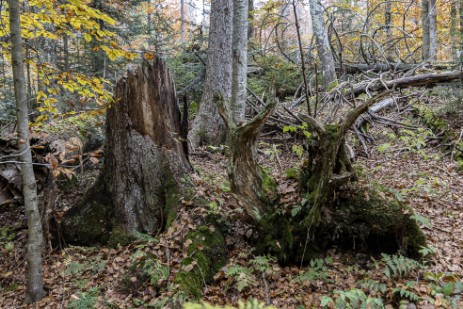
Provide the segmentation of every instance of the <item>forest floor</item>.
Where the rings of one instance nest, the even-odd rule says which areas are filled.
[[[177,292],[173,280],[188,247],[183,237],[194,226],[194,213],[216,212],[229,219],[226,238],[230,253],[229,263],[214,277],[214,282],[204,285],[203,300],[218,305],[237,304],[238,300],[253,298],[280,308],[334,308],[334,302],[342,309],[342,301],[351,302],[351,308],[360,308],[369,304],[370,308],[381,308],[381,303],[387,308],[463,308],[463,174],[446,149],[433,142],[433,136],[424,129],[419,133],[375,125],[368,133],[375,137],[375,145],[369,145],[371,152],[369,157],[357,157],[357,164],[362,172],[361,182],[392,187],[413,208],[428,240],[427,257],[417,262],[400,256],[375,254],[331,248],[307,265],[279,266],[271,257],[255,256],[246,241],[248,226],[239,220],[242,215],[242,208],[230,192],[226,175],[226,157],[219,152],[210,152],[204,149],[194,152],[191,157],[196,173],[193,177],[197,190],[197,196],[205,197],[211,201],[208,209],[196,209],[186,203],[175,223],[164,233],[155,238],[140,234],[140,240],[127,246],[115,248],[68,247],[62,250],[48,250],[45,255],[43,277],[49,295],[35,305],[24,306],[25,282],[25,252],[27,235],[24,209],[11,209],[0,214],[0,308],[162,308],[176,301],[183,301],[186,296]],[[290,150],[293,142],[286,134],[278,137],[269,137],[260,141],[260,163],[271,167],[277,180],[281,206],[301,204],[296,181],[288,177],[290,170],[298,167],[302,160]],[[78,183],[60,192],[59,206],[64,209],[75,203],[97,173],[93,171],[79,177]],[[453,115],[451,126],[457,136],[462,128],[463,114]],[[404,121],[406,116],[397,114],[394,119]]]

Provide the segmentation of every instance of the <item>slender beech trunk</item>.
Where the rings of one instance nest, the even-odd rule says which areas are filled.
[[[279,18],[277,26],[275,28],[275,34],[277,42],[278,45],[281,50],[286,51],[287,51],[290,44],[288,36],[285,36],[285,31],[288,27],[289,15],[289,4],[285,1],[280,5],[279,12]]]
[[[456,63],[459,61],[458,54],[459,53],[458,48],[458,42],[457,21],[457,11],[456,0],[451,1],[451,18],[450,33],[450,37],[452,49],[452,57],[454,62]]]
[[[221,93],[225,100],[229,100],[231,93],[231,76],[232,66],[231,62],[232,48],[232,19],[233,9],[231,0],[213,0],[211,4],[210,29],[209,34],[208,61],[206,69],[206,78],[204,92],[202,96],[198,113],[193,122],[188,137],[192,147],[197,147],[206,144],[216,145],[225,142],[225,125],[218,112],[214,97],[214,93]]]
[[[323,81],[324,89],[326,89],[337,79],[335,69],[335,65],[333,55],[330,46],[326,29],[324,23],[323,13],[323,9],[321,3],[317,0],[309,0],[310,10],[311,15],[312,19],[312,26],[313,32],[316,38],[318,56],[320,60],[321,64],[322,77]]]
[[[391,1],[387,1],[385,5],[385,30],[387,43],[385,46],[387,50],[385,52],[387,59],[385,60],[394,62],[394,45],[392,42],[393,39],[392,34],[392,5]]]
[[[437,61],[437,48],[438,44],[437,25],[437,5],[436,7],[437,1],[435,0],[429,0],[429,60],[433,61]]]
[[[101,77],[104,75],[105,71],[104,60],[106,57],[105,53],[101,48],[97,51],[92,53],[93,67],[93,73],[97,76]],[[95,0],[91,2],[91,7],[99,10],[103,12],[103,1],[101,0]],[[105,27],[104,21],[100,19],[98,22],[101,31],[106,30]],[[91,40],[91,48],[93,49],[97,44],[95,40]]]
[[[428,60],[429,58],[430,52],[429,48],[430,44],[430,31],[429,33],[430,28],[429,7],[429,0],[422,0],[422,57],[424,61]]]
[[[234,118],[237,123],[244,121],[245,117],[246,102],[247,92],[246,88],[247,82],[247,43],[248,39],[247,35],[248,31],[248,0],[234,0],[233,28],[232,51],[232,83],[231,104],[231,108],[234,114]]]
[[[303,77],[304,86],[304,90],[306,99],[308,113],[310,116],[312,115],[309,98],[309,90],[308,85],[305,68],[305,64],[304,53],[303,49],[301,36],[300,32],[300,28],[297,11],[296,4],[294,0],[292,2],[292,3],[295,21],[298,43],[299,51],[301,59],[301,69]],[[316,115],[316,108],[318,107],[315,107],[314,115]]]
[[[460,49],[459,54],[459,58],[460,66],[463,62],[463,0],[460,0],[459,7],[459,15],[460,33],[459,43]],[[461,81],[463,85],[463,78]]]
[[[25,163],[21,167],[21,173],[23,188],[24,204],[25,204],[28,227],[27,262],[27,279],[26,302],[34,302],[43,298],[46,294],[43,288],[42,273],[42,255],[43,239],[41,218],[38,206],[37,190],[35,177],[32,164],[32,157],[29,140],[28,111],[26,89],[27,91],[24,69],[22,50],[22,43],[20,23],[20,12],[18,0],[8,0],[10,15],[11,41],[12,49],[12,62],[15,94],[17,111],[17,121],[18,125],[20,160]]]
[[[184,8],[184,0],[182,0],[180,1],[180,5],[181,23],[181,42],[182,46],[184,45],[185,41],[185,25]]]
[[[254,35],[254,24],[253,26],[254,18],[254,0],[248,0],[248,6],[249,4],[248,13],[248,22],[249,20],[248,29],[248,40],[252,40],[252,39]]]
[[[63,51],[64,67],[64,71],[69,72],[70,68],[69,53],[69,39],[67,34],[65,32],[63,35]]]

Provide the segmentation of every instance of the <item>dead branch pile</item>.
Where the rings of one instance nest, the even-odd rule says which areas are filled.
[[[33,158],[34,169],[37,181],[38,191],[42,192],[46,185],[49,178],[56,179],[63,177],[67,179],[71,179],[86,166],[91,166],[99,163],[100,158],[103,154],[102,141],[91,139],[84,144],[78,137],[71,137],[67,139],[57,137],[44,132],[31,133],[31,147]],[[0,209],[9,206],[22,205],[22,183],[20,174],[22,162],[19,159],[18,143],[20,142],[15,134],[4,134],[0,136]]]

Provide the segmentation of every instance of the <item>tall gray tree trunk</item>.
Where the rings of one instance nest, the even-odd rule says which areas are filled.
[[[198,113],[193,122],[188,138],[193,148],[207,144],[216,145],[225,142],[225,125],[217,110],[217,108],[214,98],[214,93],[221,93],[226,101],[231,97],[232,45],[232,19],[233,9],[231,0],[214,0],[211,4],[210,26],[208,52],[208,61],[206,69],[206,77],[204,93],[201,99],[200,105]]]
[[[432,50],[431,50],[433,30],[434,30],[435,42],[437,43],[437,38],[435,30],[435,13],[433,18],[432,14],[436,11],[432,9],[432,5],[431,0],[422,0],[422,56],[424,61],[431,60],[432,56]],[[437,50],[437,45],[435,47]],[[432,21],[434,18],[434,22]],[[435,1],[434,4],[435,7]]]
[[[328,37],[326,29],[324,23],[323,13],[323,9],[321,3],[317,0],[309,0],[311,19],[312,17],[312,28],[316,39],[318,55],[321,63],[321,67],[324,90],[337,79],[335,69],[334,59],[331,51]]]
[[[437,27],[437,9],[436,4],[437,4],[436,0],[429,0],[429,60],[433,61],[437,61],[437,48],[438,44]]]
[[[289,39],[287,35],[285,35],[285,31],[287,30],[289,22],[289,5],[286,1],[282,1],[284,2],[280,4],[278,15],[279,13],[279,19],[277,24],[275,28],[275,34],[278,46],[284,52],[286,52],[290,43]]]
[[[452,50],[452,57],[454,62],[456,63],[459,61],[458,52],[459,54],[458,47],[458,41],[457,20],[457,9],[456,0],[451,1],[451,18],[450,35]]]
[[[387,43],[385,44],[385,48],[388,48],[385,52],[386,57],[387,57],[386,61],[394,62],[394,45],[392,41],[393,40],[392,31],[392,5],[391,1],[387,1],[385,5],[385,30]]]
[[[248,13],[248,0],[233,0],[233,60],[232,83],[232,100],[227,100],[219,93],[215,94],[220,114],[224,120],[227,128],[227,143],[230,149],[228,166],[227,170],[232,190],[241,200],[248,214],[257,221],[265,213],[267,208],[272,206],[272,200],[271,195],[275,193],[275,189],[272,185],[272,180],[256,162],[256,149],[255,145],[263,124],[272,111],[275,105],[275,101],[270,103],[257,115],[247,122],[244,116],[246,95],[247,58],[246,53],[247,49]]]
[[[15,94],[17,113],[17,123],[18,125],[20,160],[25,163],[21,166],[21,174],[22,180],[24,201],[28,226],[27,261],[27,276],[26,303],[34,302],[43,298],[46,294],[43,288],[42,273],[42,255],[43,239],[41,218],[38,206],[37,190],[35,177],[33,169],[29,138],[28,115],[28,108],[26,91],[27,87],[25,77],[22,50],[22,43],[20,23],[20,9],[18,0],[8,0],[10,15],[10,23],[12,52],[11,50]]]
[[[254,24],[253,26],[254,18],[254,0],[248,0],[248,6],[249,4],[248,13],[248,18],[249,22],[248,27],[248,40],[252,40],[252,39],[254,35]]]
[[[233,112],[235,121],[238,123],[245,121],[245,115],[247,91],[246,87],[247,83],[247,46],[248,36],[247,38],[248,30],[248,0],[234,0],[233,28],[232,61],[232,82],[231,105],[231,109]]]
[[[180,1],[180,5],[181,23],[181,42],[182,46],[184,45],[185,41],[185,28],[184,5],[184,0],[182,0]]]

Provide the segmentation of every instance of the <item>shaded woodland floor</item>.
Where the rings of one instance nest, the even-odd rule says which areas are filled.
[[[190,244],[183,239],[187,231],[194,228],[195,220],[211,212],[219,214],[223,217],[226,240],[230,250],[230,261],[203,290],[203,299],[214,304],[236,304],[239,299],[255,298],[279,308],[318,308],[338,298],[359,298],[359,304],[378,297],[387,308],[398,308],[400,304],[414,308],[411,303],[415,303],[417,308],[463,308],[463,228],[463,172],[458,170],[457,163],[449,158],[447,149],[429,139],[427,146],[419,147],[410,140],[391,137],[395,132],[402,136],[407,134],[382,126],[374,126],[369,133],[375,138],[376,144],[371,146],[370,158],[358,157],[357,165],[364,174],[363,181],[365,186],[387,186],[395,190],[392,194],[400,194],[414,209],[428,239],[432,253],[418,263],[392,255],[370,254],[349,249],[332,248],[308,265],[279,266],[269,257],[256,257],[247,243],[250,227],[241,221],[243,209],[230,192],[225,172],[227,158],[220,153],[203,149],[193,152],[191,159],[197,173],[193,177],[196,187],[196,195],[205,197],[211,201],[206,209],[192,208],[187,200],[175,223],[164,233],[155,238],[140,234],[140,240],[128,246],[116,248],[94,248],[72,247],[46,252],[43,278],[50,294],[36,305],[23,306],[25,283],[25,269],[24,256],[27,233],[24,213],[21,208],[0,213],[0,308],[161,308],[175,301],[183,301],[187,296],[177,293],[172,281]],[[295,139],[287,135],[263,138],[260,142],[259,160],[261,164],[271,168],[279,184],[280,208],[290,210],[302,202],[297,193],[297,184],[290,169],[297,168],[301,159],[290,150]],[[80,176],[77,184],[60,191],[59,206],[64,210],[77,200],[96,175],[95,171]],[[451,120],[453,129],[457,134],[462,128],[462,114],[454,114]],[[388,117],[403,121],[408,116],[388,113]]]

